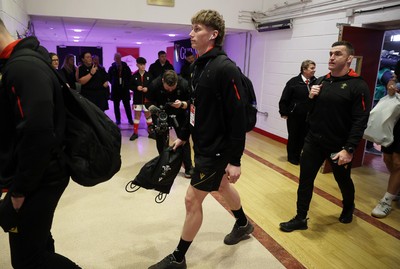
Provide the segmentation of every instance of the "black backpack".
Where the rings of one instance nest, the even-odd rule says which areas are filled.
[[[61,93],[59,93],[55,92],[55,100],[59,100],[63,100],[63,104],[55,104],[56,108],[61,111],[65,110],[66,120],[63,141],[60,141],[60,153],[65,159],[70,169],[71,178],[77,183],[84,186],[93,186],[111,179],[120,169],[121,165],[121,135],[120,130],[109,117],[94,104],[69,87],[63,80],[57,71],[37,52],[30,49],[21,49],[12,54],[6,65],[20,57],[25,56],[31,56],[41,60],[48,66],[49,72],[53,72],[57,78],[61,86]],[[64,124],[64,122],[59,122],[58,124]]]
[[[242,98],[245,98],[245,106],[247,122],[246,126],[246,130],[247,132],[251,131],[255,127],[257,120],[257,111],[258,113],[256,97],[253,85],[251,81],[247,76],[242,73],[239,67],[238,68],[241,74],[241,79],[245,94],[246,95]]]
[[[239,67],[237,67],[241,75],[241,80],[243,87],[244,91],[244,95],[240,97],[244,98],[246,117],[246,132],[252,131],[255,126],[257,121],[257,102],[255,93],[253,85],[251,80],[245,75],[244,75]],[[228,60],[232,62],[236,65],[237,64],[225,55],[219,55],[211,62],[218,63],[215,65],[221,64],[223,61]],[[218,99],[218,94],[217,97]]]

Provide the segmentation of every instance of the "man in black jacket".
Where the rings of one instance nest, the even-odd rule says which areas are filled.
[[[314,61],[306,60],[302,62],[299,75],[290,79],[286,84],[281,96],[279,103],[279,112],[282,118],[287,120],[288,139],[287,144],[287,158],[289,162],[295,165],[299,165],[301,151],[303,147],[305,137],[308,131],[308,124],[306,120],[309,108],[308,107],[308,97],[311,86],[316,79],[314,75],[316,66]]]
[[[181,68],[180,75],[182,77],[188,81],[190,81],[190,67],[193,62],[194,62],[195,58],[195,57],[191,51],[189,50],[187,50],[185,56],[185,61]]]
[[[362,137],[368,121],[370,106],[370,96],[367,83],[349,67],[354,56],[354,48],[348,41],[334,42],[330,50],[329,67],[330,73],[323,77],[321,82],[311,87],[309,97],[312,107],[309,116],[309,125],[310,129],[306,137],[300,162],[300,174],[297,195],[297,214],[294,218],[287,222],[280,223],[280,230],[288,232],[307,229],[307,215],[313,192],[314,180],[323,162],[328,159],[332,167],[334,177],[338,184],[343,197],[343,209],[338,221],[342,223],[351,223],[353,218],[355,189],[351,176],[351,166],[354,152]]]
[[[162,105],[168,117],[167,121],[168,127],[172,126],[178,135],[188,116],[189,85],[185,79],[178,77],[175,71],[171,70],[167,70],[162,77],[159,77],[152,81],[149,86],[149,90],[146,96],[146,105],[151,113],[153,114],[153,121],[155,128],[157,149],[160,155],[166,145],[166,141],[169,137],[168,133],[169,129],[162,126],[157,108],[158,110]],[[190,143],[186,143],[183,147],[183,163],[185,167],[185,177],[190,178],[192,173],[192,167]]]
[[[191,80],[192,92],[189,106],[190,116],[174,144],[174,148],[181,146],[192,136],[194,147],[194,154],[195,166],[193,176],[185,197],[186,211],[186,216],[180,240],[176,249],[157,264],[153,265],[148,269],[187,268],[185,255],[201,226],[203,217],[202,205],[204,200],[211,191],[218,191],[227,203],[236,219],[233,229],[224,239],[224,243],[228,245],[234,245],[247,238],[253,232],[254,228],[247,218],[242,208],[239,194],[233,186],[241,176],[241,157],[244,150],[246,133],[245,118],[245,105],[241,97],[244,90],[241,81],[241,75],[236,65],[228,58],[221,63],[213,64],[214,59],[226,54],[221,48],[225,34],[225,23],[222,16],[215,10],[201,10],[192,17],[192,29],[190,36],[192,47],[198,51],[199,56],[193,65]],[[216,98],[218,91],[222,98]]]
[[[166,70],[174,70],[174,68],[171,63],[167,60],[166,52],[164,51],[159,51],[158,54],[158,58],[155,62],[151,64],[149,68],[149,72],[152,76],[154,79],[158,77],[163,75]]]
[[[54,242],[50,231],[56,206],[69,182],[69,173],[66,165],[60,158],[58,153],[60,146],[60,138],[63,134],[65,126],[65,117],[64,110],[59,108],[62,103],[61,86],[52,68],[45,61],[49,62],[49,53],[41,46],[35,37],[30,37],[20,40],[14,40],[5,27],[4,23],[0,19],[0,66],[2,75],[0,91],[0,189],[8,189],[8,193],[0,206],[0,224],[5,231],[9,233],[9,237],[12,267],[17,269],[36,268],[80,268],[75,264],[65,257],[55,253]]]
[[[121,53],[115,53],[114,58],[115,62],[113,62],[108,71],[108,75],[111,86],[111,99],[114,105],[114,111],[116,123],[118,126],[121,122],[120,103],[122,101],[129,124],[133,125],[132,113],[130,106],[130,81],[132,73],[127,63],[121,60]]]

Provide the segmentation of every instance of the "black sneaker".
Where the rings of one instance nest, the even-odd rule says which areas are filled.
[[[231,233],[227,234],[224,239],[224,243],[227,245],[234,245],[245,239],[247,239],[249,236],[254,230],[254,228],[252,224],[248,221],[246,226],[239,226],[235,223]]]
[[[153,265],[148,268],[149,269],[186,269],[187,267],[185,259],[185,257],[182,262],[178,263],[175,258],[173,254],[170,254],[167,256],[162,260],[156,264]]]
[[[129,140],[132,141],[137,139],[138,138],[138,134],[134,133],[133,134],[130,138]]]
[[[296,217],[294,217],[289,221],[280,223],[280,229],[285,232],[291,232],[295,230],[304,230],[308,229],[307,222],[308,219],[300,219]]]
[[[354,203],[353,206],[349,208],[346,208],[344,207],[340,216],[339,219],[340,222],[343,223],[348,224],[346,223],[351,223],[353,219],[353,214],[355,207]]]

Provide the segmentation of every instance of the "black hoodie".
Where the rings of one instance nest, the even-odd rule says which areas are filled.
[[[243,91],[243,87],[241,81],[240,73],[237,67],[231,60],[227,59],[221,63],[213,62],[213,59],[219,55],[226,55],[224,51],[219,47],[215,47],[197,59],[191,66],[192,79],[191,83],[192,85],[191,102],[195,109],[195,113],[194,126],[188,122],[185,129],[183,129],[179,137],[186,141],[191,133],[194,151],[196,155],[212,157],[218,155],[223,155],[227,157],[229,163],[236,166],[240,166],[240,161],[244,150],[246,133],[245,126],[245,117],[244,104],[241,98]]]
[[[0,124],[1,128],[0,137],[0,185],[7,187],[12,191],[26,195],[47,184],[54,184],[67,176],[67,167],[59,162],[56,152],[59,148],[60,136],[63,132],[63,127],[58,124],[64,116],[63,111],[56,108],[55,103],[60,102],[61,88],[57,78],[50,66],[36,57],[42,57],[45,61],[50,61],[47,50],[39,45],[38,40],[34,37],[29,37],[22,40],[15,46],[9,59],[2,59],[0,67],[2,75],[0,91]],[[17,57],[18,53],[23,55]]]
[[[312,138],[331,151],[340,151],[344,146],[356,148],[362,137],[367,124],[370,108],[370,94],[369,89],[365,81],[352,70],[347,75],[340,77],[334,77],[329,74],[324,77],[322,81],[322,87],[319,95],[310,101],[314,103],[313,108],[309,116],[310,132]]]

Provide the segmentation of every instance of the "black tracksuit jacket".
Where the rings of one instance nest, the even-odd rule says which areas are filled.
[[[194,151],[196,155],[212,157],[220,154],[226,156],[229,163],[236,166],[240,166],[240,161],[244,150],[246,133],[245,126],[245,107],[242,99],[243,91],[240,73],[235,63],[228,59],[219,64],[213,64],[212,60],[219,55],[226,55],[224,51],[219,47],[215,47],[197,59],[191,66],[192,80],[191,104],[195,107],[195,122],[193,127],[189,120],[179,136],[183,140],[187,140],[191,133],[192,137]]]
[[[312,109],[309,115],[310,136],[325,147],[334,150],[339,150],[344,146],[356,148],[362,137],[368,120],[371,102],[369,88],[365,81],[352,70],[347,75],[340,77],[332,77],[330,73],[324,77],[322,81],[322,87],[319,95],[313,99],[310,99]]]
[[[54,73],[46,63],[34,56],[26,56],[14,58],[15,54],[22,49],[26,49],[34,51],[45,60],[50,61],[47,50],[39,45],[38,40],[34,37],[29,37],[22,40],[15,46],[9,59],[1,59],[0,68],[2,75],[0,91],[0,186],[6,187],[15,192],[26,195],[45,185],[52,184],[64,179],[68,174],[66,166],[58,160],[57,151],[60,146],[60,140],[64,132],[65,114],[64,110],[57,109],[56,103],[62,103],[61,88],[60,84]],[[5,70],[4,65],[8,60],[10,62]]]

